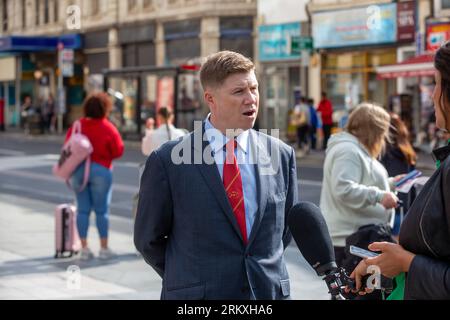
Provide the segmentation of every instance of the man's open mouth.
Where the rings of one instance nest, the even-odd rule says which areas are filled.
[[[249,110],[251,111],[244,112],[243,115],[248,116],[253,116],[256,112],[256,110]]]

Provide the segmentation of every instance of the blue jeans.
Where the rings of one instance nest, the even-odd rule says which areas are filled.
[[[101,239],[108,237],[109,217],[109,209],[111,201],[112,189],[112,171],[104,166],[92,162],[91,165],[88,182],[84,190],[76,193],[78,215],[77,216],[77,225],[80,237],[81,239],[86,239],[89,225],[89,217],[92,209],[96,212],[96,224]],[[83,182],[85,163],[83,162],[75,171],[71,179],[72,186],[74,190],[78,190],[81,186]]]

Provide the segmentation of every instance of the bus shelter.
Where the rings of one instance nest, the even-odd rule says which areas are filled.
[[[119,69],[108,69],[103,71],[104,81],[104,90],[113,98],[113,109],[110,115],[110,119],[117,127],[123,136],[128,139],[139,139],[145,134],[145,122],[151,116],[156,120],[156,114],[159,108],[166,107],[173,111],[175,116],[175,126],[190,131],[194,129],[194,120],[203,120],[207,113],[206,107],[203,103],[202,94],[198,71],[200,66],[194,65],[185,65],[187,66],[167,67],[131,67]]]

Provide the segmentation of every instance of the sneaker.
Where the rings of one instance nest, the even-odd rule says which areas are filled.
[[[81,251],[80,256],[80,260],[89,260],[93,258],[95,256],[89,248],[82,248]]]
[[[106,259],[110,259],[116,257],[116,255],[111,249],[107,248],[106,249],[102,248],[99,252],[98,258],[101,259],[105,260]]]

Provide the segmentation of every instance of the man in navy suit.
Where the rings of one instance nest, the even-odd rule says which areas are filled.
[[[284,251],[292,238],[287,226],[288,212],[297,201],[298,194],[295,155],[293,149],[278,139],[252,129],[257,116],[259,104],[258,84],[253,63],[242,55],[231,51],[222,51],[209,56],[201,67],[200,76],[206,102],[210,109],[210,113],[202,124],[184,138],[166,143],[149,156],[142,178],[135,228],[134,243],[146,261],[162,278],[162,299],[290,299],[289,278],[283,256]]]

